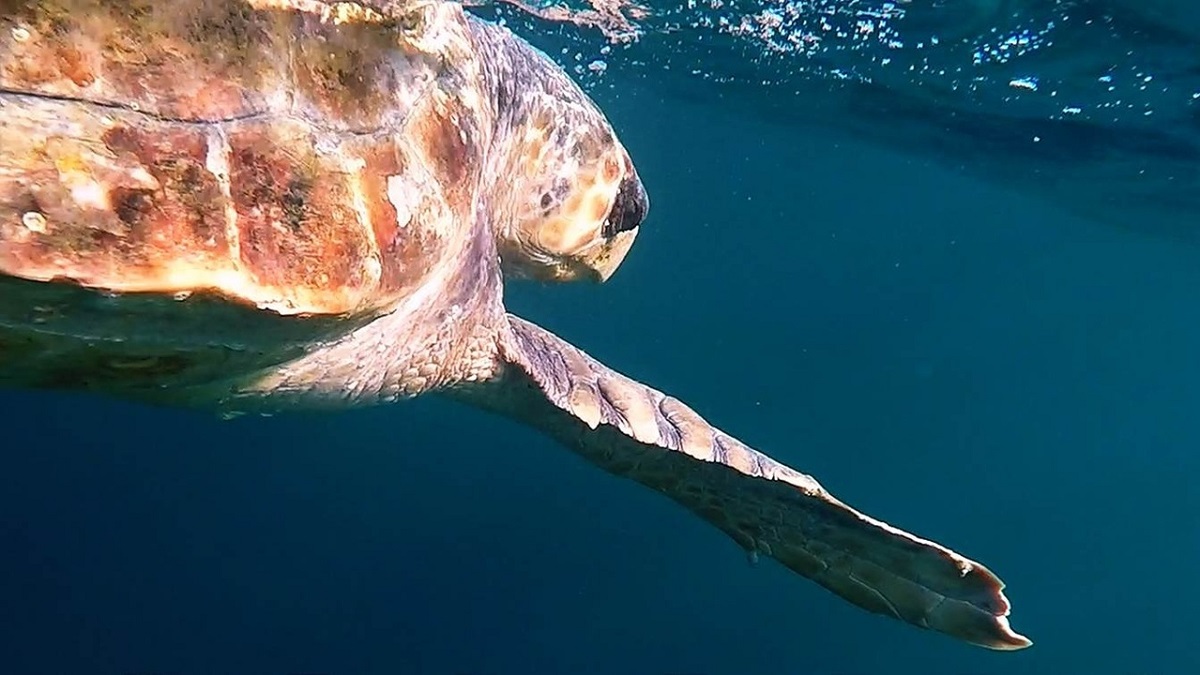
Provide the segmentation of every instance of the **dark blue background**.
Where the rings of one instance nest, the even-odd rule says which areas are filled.
[[[509,286],[510,308],[561,333],[614,367],[678,396],[745,441],[821,479],[836,494],[864,510],[984,561],[1008,583],[1015,627],[1037,642],[1023,653],[992,653],[862,612],[769,561],[752,568],[732,542],[657,495],[593,469],[531,430],[439,399],[334,415],[298,415],[231,422],[83,397],[9,392],[0,395],[0,671],[8,673],[157,672],[300,672],[1080,673],[1187,672],[1200,668],[1195,648],[1200,498],[1195,490],[1200,327],[1195,311],[1200,251],[1173,241],[1079,220],[1032,198],[964,178],[916,155],[895,155],[826,133],[676,100],[631,80],[595,91],[638,163],[653,200],[652,215],[624,268],[604,287]]]

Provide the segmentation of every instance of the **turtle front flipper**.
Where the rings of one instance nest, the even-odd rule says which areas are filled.
[[[984,566],[931,541],[925,540],[858,512],[830,495],[817,481],[767,457],[717,429],[678,400],[618,374],[543,328],[511,316],[511,335],[503,349],[509,366],[498,380],[459,390],[459,395],[474,404],[510,416],[541,429],[604,470],[632,479],[664,494],[722,530],[753,554],[766,554],[862,608],[993,649],[1010,650],[1028,647],[1032,642],[1009,628],[1009,607],[1001,581]]]

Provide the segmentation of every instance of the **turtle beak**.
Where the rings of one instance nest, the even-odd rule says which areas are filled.
[[[616,271],[630,250],[649,209],[649,199],[643,184],[630,163],[628,172],[619,185],[618,192],[601,230],[603,241],[603,254],[595,257],[592,265],[597,281],[606,282]]]
[[[612,207],[602,230],[603,237],[612,238],[622,233],[636,230],[646,218],[649,208],[649,199],[643,184],[635,170],[630,165],[629,172],[621,182]]]
[[[610,279],[622,263],[632,246],[642,223],[648,212],[649,202],[645,188],[631,165],[627,164],[626,174],[616,186],[617,190],[608,212],[602,222],[588,217],[574,223],[582,233],[583,244],[577,248],[561,252],[550,264],[540,265],[530,276],[557,281],[568,281],[583,279],[603,283]],[[556,236],[555,243],[561,238],[561,230],[548,228]],[[561,246],[542,246],[542,250],[562,250]]]

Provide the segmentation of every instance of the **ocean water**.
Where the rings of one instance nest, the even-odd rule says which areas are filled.
[[[693,22],[652,17],[633,46],[611,46],[593,29],[526,19],[504,6],[505,20],[571,67],[573,63],[633,154],[653,200],[651,216],[623,268],[604,286],[509,285],[509,308],[558,332],[615,368],[682,398],[726,431],[818,479],[851,505],[983,561],[1007,583],[1014,627],[1036,641],[1024,652],[998,654],[863,612],[766,559],[755,565],[727,538],[657,494],[594,469],[529,428],[439,399],[344,413],[219,421],[208,416],[64,394],[0,392],[0,673],[875,673],[1197,673],[1194,571],[1200,563],[1200,423],[1197,206],[1197,30],[1186,6],[1105,4],[1118,44],[1067,34],[1000,64],[1040,78],[1037,89],[942,51],[928,57],[932,73],[960,68],[978,90],[968,96],[943,77],[845,80],[828,71],[872,68],[873,47],[783,55]],[[980,0],[960,5],[914,2],[888,25],[957,36],[940,44],[1010,33],[1003,22],[1063,26],[1068,3]],[[1141,54],[1149,81],[1121,80]],[[1048,81],[1072,100],[1046,102]],[[885,45],[894,58],[927,58]]]

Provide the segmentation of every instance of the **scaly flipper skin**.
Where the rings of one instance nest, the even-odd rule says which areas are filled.
[[[1003,593],[1003,583],[987,568],[948,549],[871,518],[840,502],[810,477],[777,462],[715,428],[681,402],[615,372],[553,334],[519,318],[510,316],[511,338],[503,348],[510,367],[494,382],[457,391],[459,397],[482,407],[508,415],[544,431],[601,468],[657,490],[725,532],[746,550],[766,554],[860,607],[992,649],[1013,650],[1029,646],[1031,641],[1013,631],[1008,623],[1009,603]]]

